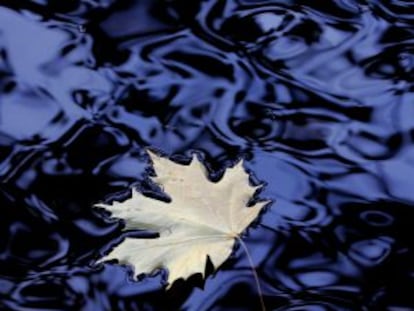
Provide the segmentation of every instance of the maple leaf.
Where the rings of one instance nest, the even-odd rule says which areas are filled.
[[[111,205],[101,204],[96,205],[110,211],[114,217],[124,219],[127,229],[144,229],[158,232],[160,237],[152,239],[144,239],[127,237],[106,256],[102,260],[118,259],[122,263],[131,264],[134,268],[135,274],[148,273],[158,268],[167,268],[169,272],[168,278],[170,287],[175,280],[182,278],[187,278],[196,273],[201,273],[204,277],[204,272],[208,255],[215,268],[219,266],[230,256],[235,242],[246,228],[256,218],[263,207],[268,202],[259,202],[250,208],[246,206],[257,188],[249,185],[249,176],[243,168],[241,161],[232,168],[227,169],[223,178],[215,184],[209,180],[204,167],[194,155],[190,165],[180,165],[149,152],[157,176],[152,178],[171,198],[172,202],[168,203],[144,196],[132,189],[132,198],[122,202],[115,202]]]

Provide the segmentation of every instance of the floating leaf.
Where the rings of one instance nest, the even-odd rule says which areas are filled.
[[[259,202],[250,208],[246,206],[257,188],[249,185],[249,176],[244,170],[241,162],[226,171],[224,176],[219,182],[214,183],[209,180],[204,167],[195,156],[189,165],[181,165],[151,153],[150,154],[157,176],[152,179],[172,198],[170,203],[147,197],[133,190],[131,199],[121,202],[116,202],[111,205],[98,204],[111,212],[114,217],[124,219],[127,229],[141,229],[159,232],[159,238],[145,239],[127,237],[102,260],[118,259],[122,263],[132,264],[136,274],[151,272],[158,268],[167,268],[169,272],[168,280],[170,285],[179,278],[187,278],[196,273],[204,274],[207,258],[209,257],[215,268],[219,266],[230,256],[234,244],[241,234],[257,217],[262,208],[268,202]]]

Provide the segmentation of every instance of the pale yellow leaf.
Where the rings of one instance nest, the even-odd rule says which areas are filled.
[[[267,202],[260,202],[251,207],[245,206],[257,188],[249,185],[249,176],[244,170],[241,162],[226,171],[223,178],[218,183],[213,183],[208,178],[204,167],[195,156],[189,165],[181,165],[151,153],[150,154],[156,174],[153,179],[170,197],[172,201],[168,203],[147,197],[133,190],[131,199],[121,202],[116,202],[111,205],[98,204],[111,212],[113,217],[124,219],[126,223],[127,229],[139,229],[155,231],[159,233],[159,237],[152,239],[143,239],[128,237],[111,251],[103,260],[117,259],[122,263],[133,265],[136,274],[149,273],[158,268],[165,268],[169,270],[168,279],[170,285],[179,278],[187,278],[196,273],[204,274],[208,255],[216,269],[230,256],[235,241],[246,228],[258,215],[260,211]]]

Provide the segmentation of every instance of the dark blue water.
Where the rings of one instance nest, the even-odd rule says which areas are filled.
[[[151,191],[145,172],[149,165],[144,149],[149,147],[180,160],[195,151],[202,155],[214,181],[219,179],[224,169],[242,157],[256,180],[267,184],[258,197],[274,200],[264,215],[244,239],[253,256],[267,310],[313,311],[336,310],[414,310],[414,4],[408,0],[339,0],[335,1],[265,0],[119,0],[1,0],[0,15],[0,309],[28,311],[77,310],[87,311],[138,310],[259,310],[258,291],[246,256],[239,245],[226,263],[203,283],[199,274],[164,291],[165,270],[133,281],[131,268],[114,264],[95,265],[96,260],[123,237],[121,225],[91,205],[128,197],[130,187]]]

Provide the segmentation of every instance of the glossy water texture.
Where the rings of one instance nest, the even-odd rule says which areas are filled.
[[[244,239],[256,265],[267,310],[382,310],[397,311],[414,309],[414,73],[414,5],[409,0],[342,0],[316,1],[294,0],[124,0],[2,0],[0,8],[0,310],[80,310],[84,311],[137,310],[259,310],[258,291],[244,250],[238,245],[232,257],[214,274],[210,269],[205,285],[199,275],[176,283],[170,291],[164,291],[165,270],[132,281],[130,268],[112,263],[94,265],[104,252],[122,239],[122,224],[91,205],[127,197],[131,186],[148,193],[155,191],[146,178],[149,162],[144,149],[150,147],[183,162],[194,152],[198,152],[209,169],[213,181],[219,179],[224,169],[242,157],[255,182],[263,182],[267,185],[256,197],[274,200],[258,224],[251,228]]]

